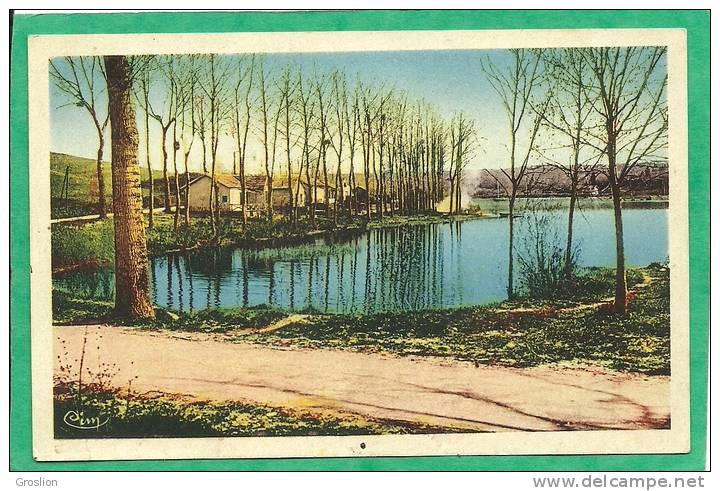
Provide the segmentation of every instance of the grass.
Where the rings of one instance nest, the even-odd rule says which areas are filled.
[[[648,374],[670,374],[669,276],[666,268],[654,268],[648,272],[657,277],[650,286],[640,289],[630,305],[627,317],[616,316],[607,308],[564,311],[560,309],[584,302],[597,301],[612,294],[612,273],[606,270],[593,271],[583,280],[585,284],[581,294],[552,301],[521,300],[497,305],[448,310],[360,316],[343,315],[317,316],[310,322],[292,324],[273,333],[244,336],[236,341],[305,348],[327,347],[375,352],[388,352],[404,356],[438,356],[470,361],[478,364],[497,364],[506,366],[525,367],[549,363],[572,361],[594,362],[619,370],[640,372]],[[637,283],[639,275],[635,272],[630,284]]]
[[[73,224],[53,224],[51,228],[51,257],[53,268],[59,268],[77,265],[87,265],[93,267],[113,266],[114,260],[114,228],[112,219],[106,219],[101,221],[77,225]]]
[[[212,308],[199,310],[188,313],[178,313],[155,306],[156,320],[141,321],[116,317],[113,312],[113,301],[79,298],[74,294],[55,288],[52,293],[53,322],[58,325],[73,325],[98,322],[104,322],[121,325],[192,332],[224,332],[230,329],[239,329],[269,325],[287,316],[288,312],[270,307],[236,308]]]
[[[254,403],[210,401],[199,401],[165,394],[139,395],[126,391],[89,389],[79,397],[71,386],[60,384],[55,386],[54,409],[55,437],[63,439],[82,438],[197,437],[230,436],[307,436],[424,433],[437,432],[439,428],[423,424],[370,419],[353,414],[335,411],[315,412],[275,407]],[[106,424],[90,429],[77,429],[63,421],[66,414],[80,411],[87,418],[97,417]]]
[[[484,364],[525,367],[558,362],[577,361],[598,363],[617,370],[640,372],[648,374],[670,374],[669,270],[661,266],[654,265],[645,269],[628,271],[628,286],[635,289],[647,274],[655,279],[649,285],[629,294],[630,301],[627,316],[616,316],[606,307],[578,310],[564,310],[612,297],[614,273],[612,269],[590,269],[578,278],[574,287],[558,298],[542,300],[522,298],[498,304],[455,309],[361,315],[315,315],[270,333],[247,334],[230,339],[236,342],[250,342],[282,347],[347,349],[368,352],[386,352],[403,356],[438,356]],[[203,332],[225,332],[239,328],[267,326],[287,316],[287,312],[271,308],[209,309],[191,313],[169,314],[159,308],[157,320],[139,325],[147,328]],[[79,323],[111,314],[113,304],[74,299],[57,290],[53,295],[53,314],[55,322]],[[110,322],[134,324],[130,321],[114,320]]]
[[[97,212],[98,196],[96,160],[59,153],[50,152],[51,207],[51,218],[58,218],[89,215]],[[108,207],[112,205],[111,170],[110,163],[106,161],[102,163],[105,186],[106,203]],[[66,169],[68,169],[69,184],[68,189],[68,208],[66,209],[64,200],[61,195]],[[141,182],[145,183],[148,179],[147,167],[140,167]],[[159,183],[162,179],[162,170],[153,170],[153,176]],[[106,144],[105,152],[106,158],[109,157],[110,149]],[[144,197],[149,195],[149,188],[143,188]]]

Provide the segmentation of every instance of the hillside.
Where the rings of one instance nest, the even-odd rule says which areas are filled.
[[[60,153],[50,152],[51,204],[51,212],[52,218],[92,214],[97,212],[98,190],[96,175],[96,160]],[[109,162],[103,162],[103,172],[106,186],[105,193],[108,206],[112,204],[111,177],[111,168]],[[148,173],[146,168],[141,168],[141,180],[143,184],[143,194],[146,199],[148,195],[148,189],[146,184],[148,180]],[[69,181],[67,207],[65,201],[61,196],[66,170],[67,169]],[[156,170],[152,173],[156,181],[156,191],[162,184],[162,171]]]
[[[528,168],[526,177],[519,191],[520,196],[568,196],[570,192],[570,179],[563,170],[551,165],[536,165]],[[623,193],[628,196],[645,196],[668,195],[668,165],[640,164],[630,169],[623,185]],[[510,189],[510,184],[507,176],[501,169],[468,170],[464,176],[466,187],[472,190],[473,197],[496,197],[504,195],[503,187]],[[579,173],[579,194],[585,196],[602,196],[609,195],[607,168],[602,165],[583,167]]]

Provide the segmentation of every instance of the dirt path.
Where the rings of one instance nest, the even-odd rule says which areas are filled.
[[[192,339],[184,339],[165,332],[136,330],[104,326],[55,327],[56,371],[64,360],[79,359],[87,331],[85,366],[96,373],[100,364],[115,364],[119,372],[113,379],[118,386],[125,386],[133,376],[132,387],[138,392],[154,391],[183,394],[203,399],[255,401],[271,405],[322,411],[342,410],[378,419],[398,420],[485,431],[632,428],[654,428],[667,426],[669,421],[669,377],[653,377],[607,371],[599,368],[541,367],[525,369],[484,366],[477,368],[473,364],[434,358],[411,358],[328,350],[283,350],[249,344],[235,344],[196,334]]]
[[[90,214],[92,215],[74,216],[73,217],[55,218],[50,220],[51,224],[60,223],[81,223],[85,222],[96,221],[100,219],[98,214]],[[164,212],[164,207],[153,208],[155,213],[160,213]],[[113,213],[109,211],[106,215],[107,219],[113,217]],[[142,212],[145,214],[149,214],[149,209],[144,208]],[[171,208],[174,210],[174,207]]]

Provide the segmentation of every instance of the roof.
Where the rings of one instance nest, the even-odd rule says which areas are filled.
[[[219,184],[224,186],[228,188],[240,188],[241,184],[239,180],[234,176],[229,174],[216,174],[216,182]]]
[[[265,175],[250,175],[245,177],[245,184],[247,190],[256,191],[264,191],[265,185],[267,180]]]
[[[237,189],[241,189],[241,183],[239,177],[231,174],[216,174],[215,178],[217,183],[227,188]],[[266,180],[265,175],[253,175],[251,176],[246,176],[245,180],[246,184],[246,190],[249,191],[263,192]],[[191,185],[204,178],[211,178],[211,175],[203,175],[189,182]]]

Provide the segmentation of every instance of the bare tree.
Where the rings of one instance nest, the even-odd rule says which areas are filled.
[[[186,227],[190,227],[190,183],[189,158],[195,139],[196,117],[195,95],[197,83],[196,69],[198,60],[196,56],[191,55],[184,58],[176,82],[177,91],[176,114],[176,125],[179,125],[179,138],[175,142],[175,146],[182,152],[184,167],[184,222]],[[176,194],[179,207],[180,199],[179,190]],[[176,208],[176,218],[180,209]],[[178,180],[176,172],[176,189]]]
[[[590,146],[586,144],[586,133],[594,126],[592,106],[587,89],[590,83],[590,71],[580,51],[573,48],[545,52],[546,75],[552,88],[552,95],[546,108],[542,111],[536,110],[549,134],[548,148],[540,150],[545,161],[552,167],[561,170],[570,183],[569,194],[568,224],[564,256],[564,274],[567,280],[571,275],[573,266],[573,230],[574,214],[577,202],[580,182],[581,170],[593,172],[601,152],[593,152]],[[551,136],[557,137],[563,143],[555,144]],[[587,165],[593,162],[588,170]],[[556,152],[561,153],[558,158]]]
[[[490,84],[499,97],[507,117],[510,138],[509,147],[509,170],[501,169],[509,184],[497,181],[504,189],[508,199],[509,209],[508,221],[509,225],[508,274],[507,296],[512,299],[515,293],[513,284],[514,234],[514,223],[515,205],[519,190],[526,176],[528,165],[535,146],[535,141],[542,119],[537,115],[543,113],[549,102],[549,97],[544,97],[537,105],[537,111],[533,112],[531,103],[542,83],[541,52],[535,50],[514,49],[510,50],[511,63],[506,67],[497,65],[489,59],[482,60],[482,67]]]
[[[347,136],[349,160],[349,188],[350,198],[348,214],[357,216],[359,212],[357,201],[357,187],[355,171],[355,160],[360,130],[359,123],[359,105],[358,92],[354,91],[352,98],[352,103],[350,103],[349,96],[346,95],[347,100],[344,109],[345,132]]]
[[[468,162],[468,157],[470,153],[470,140],[474,133],[474,123],[470,120],[460,111],[454,117],[450,125],[450,166],[448,170],[450,185],[449,214],[460,213],[462,206],[462,173]]]
[[[219,230],[219,202],[217,186],[217,153],[221,134],[226,125],[231,108],[227,91],[227,84],[230,74],[229,65],[226,58],[213,54],[203,56],[204,66],[204,71],[198,79],[198,86],[205,96],[208,105],[210,154],[211,164],[211,190],[209,198],[209,206],[211,214],[211,223],[213,236],[217,241]]]
[[[264,153],[264,158],[263,162],[266,178],[266,218],[272,221],[273,213],[273,202],[272,198],[273,190],[273,181],[277,133],[279,118],[281,107],[278,100],[274,119],[272,117],[273,103],[270,92],[271,83],[263,62],[261,61],[258,67],[258,81],[257,88],[259,92],[258,96],[261,122],[260,138]],[[274,130],[269,129],[272,123],[271,118],[274,122]],[[272,142],[271,141],[270,131],[273,131]]]
[[[617,313],[624,314],[626,310],[626,287],[624,241],[622,213],[622,186],[630,173],[639,163],[666,160],[667,130],[668,123],[666,93],[667,80],[666,61],[666,47],[627,47],[623,48],[588,48],[580,51],[583,59],[588,65],[592,73],[592,79],[588,86],[592,107],[601,120],[600,130],[595,132],[594,147],[607,156],[609,184],[612,196],[615,222],[616,254],[616,282],[614,306]]]
[[[150,66],[146,66],[138,76],[140,93],[136,98],[142,104],[144,116],[145,150],[146,164],[148,174],[149,200],[148,221],[148,228],[152,229],[154,225],[154,179],[153,170],[151,165],[150,148],[150,129],[149,125],[150,115],[150,107],[149,98],[151,87],[152,70]]]
[[[299,178],[297,183],[296,192],[297,197],[302,183],[303,169],[305,173],[305,182],[308,189],[311,185],[310,173],[311,161],[311,140],[314,134],[315,108],[315,100],[313,96],[312,88],[305,81],[301,71],[298,75],[298,103],[300,112],[301,126],[302,153],[300,161]],[[315,224],[315,219],[314,208],[310,203],[313,199],[310,188],[305,194],[305,203],[307,215],[313,225]]]
[[[337,226],[338,220],[338,201],[344,206],[345,201],[342,171],[343,152],[348,135],[346,132],[346,122],[345,120],[348,116],[348,105],[347,84],[344,74],[336,70],[332,75],[332,97],[334,113],[334,131],[332,132],[336,137],[331,138],[331,145],[333,146],[337,160],[337,164],[335,174],[335,183],[336,193],[333,210],[333,218],[334,226]]]
[[[202,163],[203,173],[207,175],[208,174],[207,161],[207,139],[209,120],[207,112],[207,102],[205,97],[201,91],[195,91],[193,102],[193,110],[195,115],[194,120],[194,132],[197,136],[200,142],[202,149]]]
[[[319,74],[316,71],[313,82],[313,88],[315,95],[317,115],[318,131],[318,141],[317,145],[318,151],[318,160],[315,169],[313,184],[313,200],[311,205],[313,218],[314,217],[317,203],[317,194],[319,173],[321,168],[323,175],[323,184],[324,188],[323,199],[325,214],[329,212],[329,203],[330,195],[327,166],[327,149],[331,142],[330,137],[329,112],[330,109],[328,89],[328,77],[324,74]]]
[[[96,159],[96,171],[98,186],[98,213],[100,218],[105,218],[107,214],[104,177],[102,170],[102,163],[105,141],[104,133],[110,118],[109,111],[105,111],[105,117],[101,114],[98,96],[102,90],[106,78],[103,64],[98,57],[66,57],[62,59],[64,63],[64,68],[59,60],[50,60],[50,74],[56,86],[71,98],[73,104],[86,110],[91,117],[98,136],[98,147]]]
[[[293,148],[297,145],[297,141],[292,141],[292,135],[293,127],[296,123],[296,101],[297,83],[293,78],[289,65],[283,71],[277,84],[277,88],[280,98],[280,106],[282,110],[282,126],[280,130],[284,138],[284,146],[287,170],[288,201],[289,219],[295,225],[297,220],[295,197],[297,196],[293,190],[293,179],[291,154]]]
[[[115,254],[115,314],[125,317],[154,318],[155,314],[149,295],[148,268],[148,261],[142,212],[142,202],[138,156],[139,140],[133,103],[133,66],[129,58],[122,56],[104,56],[104,64],[107,75],[108,103],[111,124],[112,178],[114,214]]]
[[[256,66],[255,55],[248,57],[240,57],[237,62],[237,73],[234,88],[234,100],[232,114],[233,127],[232,131],[234,135],[237,149],[239,172],[241,187],[241,210],[243,228],[247,223],[247,201],[246,178],[247,146],[251,117],[252,102],[251,97]]]
[[[171,56],[159,59],[159,66],[162,74],[163,88],[166,94],[162,108],[154,109],[152,103],[148,103],[148,109],[151,117],[157,121],[161,129],[161,144],[163,171],[164,211],[169,214],[172,211],[170,198],[170,187],[168,171],[168,161],[167,140],[168,132],[175,122],[174,114],[173,113],[175,102],[174,65],[174,58]]]

